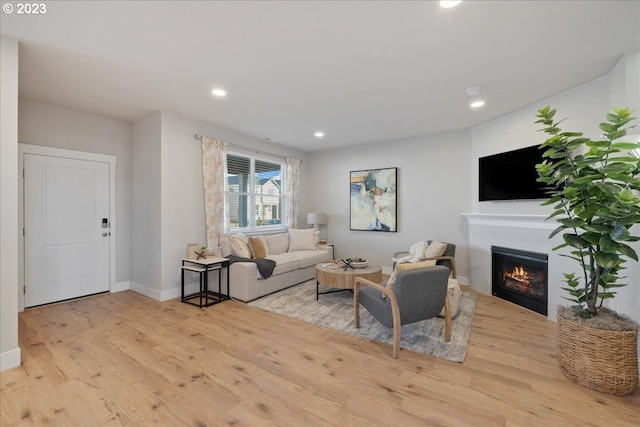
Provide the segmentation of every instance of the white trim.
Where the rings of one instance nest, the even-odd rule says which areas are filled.
[[[21,231],[24,226],[24,179],[23,175],[24,165],[24,154],[30,154],[79,160],[83,160],[106,163],[109,165],[109,182],[110,230],[111,234],[109,252],[110,259],[109,272],[109,288],[111,292],[116,292],[121,289],[117,286],[115,281],[116,273],[115,265],[116,261],[116,248],[117,230],[116,217],[115,168],[117,161],[116,156],[110,155],[93,153],[50,147],[19,143],[18,146],[18,156],[19,168],[18,172],[19,180],[19,199],[18,203],[19,215],[19,241],[18,256],[19,260],[18,283],[18,311],[23,311],[25,305],[23,287],[24,289],[24,237]]]
[[[130,284],[130,289],[145,296],[161,302],[177,298],[180,294],[180,288],[173,288],[168,290],[160,291],[156,289],[132,281]]]
[[[130,290],[138,293],[155,300],[162,302],[173,299],[180,298],[181,294],[181,287],[176,287],[162,291],[157,291],[159,290],[131,281],[130,284]],[[199,283],[185,285],[185,294],[188,295],[197,292],[199,289]]]
[[[507,214],[487,214],[465,213],[461,215],[468,220],[469,225],[481,225],[499,227],[509,227],[526,228],[552,230],[558,227],[556,221],[546,222],[547,215],[541,215]]]
[[[130,282],[128,281],[125,281],[121,282],[117,282],[110,290],[111,293],[121,292],[130,289]]]
[[[17,348],[0,354],[0,371],[4,371],[21,365],[21,350],[19,347]]]

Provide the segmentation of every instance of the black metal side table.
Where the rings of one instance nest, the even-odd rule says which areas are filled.
[[[197,306],[201,308],[210,306],[230,299],[230,280],[229,259],[218,257],[210,257],[196,260],[186,258],[182,260],[181,277],[181,301],[187,303]],[[199,274],[199,291],[185,296],[185,270]],[[218,271],[218,292],[209,290],[208,283],[208,273],[216,270]],[[227,273],[227,280],[226,294],[223,294],[221,289],[222,281],[222,269],[226,269]]]

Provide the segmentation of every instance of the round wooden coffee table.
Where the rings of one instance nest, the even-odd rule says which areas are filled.
[[[316,265],[316,301],[319,295],[347,290],[352,290],[354,286],[354,281],[356,277],[365,278],[379,284],[382,279],[382,271],[381,266],[371,264],[364,268],[347,268],[345,271],[344,266],[333,264],[321,263]],[[319,284],[332,288],[333,290],[323,292],[319,292]]]

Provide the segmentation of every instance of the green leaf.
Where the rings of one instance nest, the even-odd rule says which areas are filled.
[[[559,227],[552,231],[548,237],[550,239],[552,238],[559,233],[566,229],[567,228],[563,226],[559,226]]]
[[[618,247],[617,249],[618,244],[608,235],[602,235],[599,241],[600,249],[600,250],[604,252],[613,253],[617,252]]]
[[[611,147],[623,150],[627,150],[631,151],[632,150],[639,149],[640,147],[640,143],[636,142],[620,142],[616,143],[613,143]]]
[[[636,261],[639,261],[638,256],[635,250],[629,246],[624,244],[619,243],[618,246],[618,251],[625,256]]]
[[[565,242],[572,247],[576,248],[577,249],[586,249],[590,246],[589,242],[584,239],[579,235],[569,233],[563,235]]]
[[[603,268],[614,268],[620,263],[620,259],[617,254],[601,252],[596,252],[594,255],[597,265]]]
[[[574,183],[579,185],[592,182],[602,178],[602,174],[591,174],[586,176],[580,177],[578,177],[574,179]]]
[[[556,220],[567,228],[573,228],[582,227],[585,223],[585,221],[581,218],[562,218],[560,219]]]
[[[607,135],[610,140],[615,140],[620,138],[626,135],[627,134],[625,130],[617,130],[619,131],[609,132],[608,135]]]
[[[588,140],[584,142],[585,145],[592,148],[607,148],[611,145],[609,141],[600,141]]]
[[[600,292],[598,295],[599,298],[604,299],[611,299],[615,297],[617,293],[613,292]]]
[[[616,126],[609,123],[600,123],[599,128],[603,131],[608,133],[617,131],[617,127]]]
[[[602,237],[601,233],[587,232],[582,234],[582,238],[584,239],[592,245],[598,245]]]
[[[620,223],[616,223],[613,228],[609,233],[609,235],[612,240],[619,241],[625,241],[630,234],[626,227]]]

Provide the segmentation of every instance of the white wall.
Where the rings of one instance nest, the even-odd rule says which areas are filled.
[[[242,135],[219,126],[189,119],[172,113],[162,112],[134,124],[132,167],[133,222],[132,237],[133,278],[132,289],[159,300],[165,300],[179,296],[181,259],[185,256],[186,245],[191,242],[204,244],[206,241],[200,141],[195,139],[195,134],[223,140],[230,144],[266,153],[299,158],[305,163],[304,153],[281,145]],[[151,259],[142,259],[145,247],[154,246]]]
[[[585,136],[596,138],[602,133],[598,127],[612,106],[631,106],[637,113],[640,102],[638,52],[624,57],[609,74],[476,127],[471,130],[472,210],[471,219],[480,225],[470,226],[470,262],[471,266],[470,285],[483,293],[491,293],[490,272],[490,248],[491,244],[549,253],[549,261],[549,296],[549,317],[555,320],[555,305],[567,303],[559,289],[563,278],[562,272],[571,272],[575,265],[551,250],[558,242],[556,238],[553,242],[544,238],[554,227],[544,230],[545,226],[534,224],[537,220],[523,226],[506,226],[520,220],[518,216],[539,215],[544,217],[551,212],[551,207],[540,207],[540,201],[512,202],[478,202],[478,157],[541,143],[546,139],[545,134],[537,131],[541,126],[535,123],[537,110],[547,105],[557,109],[556,119],[567,118],[562,125],[564,130],[584,132]],[[627,265],[626,275],[630,286],[618,290],[618,297],[613,301],[607,302],[611,308],[640,321],[640,265],[632,260]],[[497,217],[503,225],[487,224],[496,222]],[[640,253],[640,243],[633,246]],[[503,234],[495,230],[509,230]]]
[[[640,52],[627,55],[621,59],[610,75],[610,92],[609,107],[630,107],[636,117],[640,117]],[[618,296],[613,300],[608,302],[608,306],[617,311],[628,315],[640,323],[640,262],[629,262],[624,273],[628,278],[629,285],[618,290]],[[640,257],[640,242],[635,242],[632,246]],[[635,235],[640,235],[640,226],[636,225],[632,230]],[[636,135],[640,134],[640,125],[630,131]]]
[[[20,365],[20,349],[18,343],[18,200],[18,57],[18,43],[15,39],[1,35],[0,40],[0,118],[0,307],[0,371]]]
[[[140,293],[156,299],[161,299],[160,290],[162,261],[161,216],[161,167],[160,158],[161,136],[161,113],[156,113],[134,123],[132,127],[131,160],[131,265],[130,288]]]
[[[130,243],[131,226],[130,185],[130,169],[131,127],[129,123],[97,116],[64,108],[23,99],[19,99],[18,139],[20,143],[60,148],[92,153],[113,155],[117,158],[115,179],[116,191],[116,222],[117,226],[116,247],[116,282],[128,282],[130,277],[130,262],[131,258]]]
[[[609,75],[610,79],[610,90],[609,107],[630,107],[636,118],[640,113],[640,51],[627,55],[620,60]],[[640,130],[637,127],[631,131],[635,134],[639,134]]]
[[[370,144],[347,148],[309,153],[305,179],[306,188],[303,212],[311,211],[326,212],[328,216],[328,241],[335,244],[338,257],[363,257],[390,270],[393,252],[407,249],[414,243],[421,240],[436,239],[457,244],[456,264],[463,283],[468,271],[466,224],[460,214],[470,208],[470,172],[467,166],[471,154],[469,134],[466,130],[442,134]],[[398,232],[394,233],[349,230],[350,197],[350,170],[398,167],[398,197],[397,202]]]
[[[597,127],[608,111],[609,81],[608,77],[603,77],[508,114],[471,129],[471,166],[472,189],[471,198],[472,212],[477,213],[546,214],[551,212],[549,207],[542,207],[539,200],[521,201],[478,201],[478,159],[484,156],[525,147],[542,144],[546,139],[546,134],[538,131],[542,126],[535,123],[537,110],[547,105],[557,109],[556,118],[569,118],[563,124],[566,130],[584,131],[585,135],[595,137],[601,133]]]

